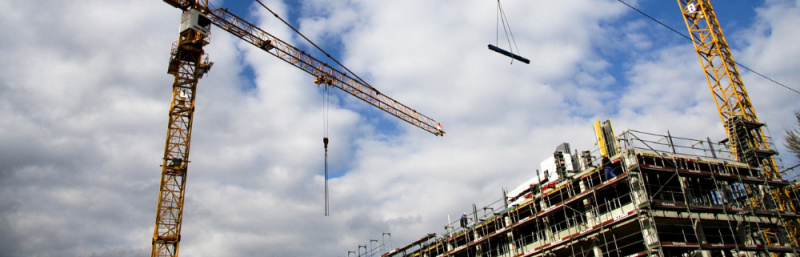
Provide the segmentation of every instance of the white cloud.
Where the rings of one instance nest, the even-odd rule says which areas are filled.
[[[760,73],[796,90],[800,90],[800,75],[796,72],[800,64],[800,46],[788,42],[797,42],[800,38],[800,34],[792,27],[800,21],[800,1],[767,1],[768,6],[757,9],[758,15],[752,29],[747,30],[751,33],[736,33],[737,40],[743,41],[747,47],[734,52],[736,61],[744,64]],[[793,159],[791,154],[782,146],[786,129],[798,127],[792,113],[800,110],[800,95],[779,86],[770,81],[740,67],[749,95],[760,120],[768,125],[774,139],[787,167],[797,164],[800,160]]]
[[[331,217],[323,217],[322,97],[309,75],[215,27],[207,51],[215,65],[199,84],[181,246],[181,256],[339,256],[390,231],[395,248],[432,232],[441,233],[448,218],[499,199],[502,187],[511,188],[527,179],[560,142],[569,142],[576,151],[594,149],[592,121],[612,118],[617,132],[629,129],[716,140],[725,136],[692,46],[652,39],[648,21],[629,20],[630,10],[614,1],[504,2],[521,54],[532,61],[530,65],[515,63],[485,48],[495,42],[495,4],[487,1],[382,1],[302,2],[299,28],[314,40],[341,47],[341,60],[383,93],[443,123],[447,135],[437,138],[338,91],[334,95],[330,126],[331,210]],[[160,2],[100,1],[30,3],[26,1],[0,1],[0,8],[14,11],[0,18],[0,118],[0,232],[0,251],[13,256],[142,256],[150,249],[171,78],[166,72],[170,44],[177,38],[178,10]],[[751,33],[729,32],[729,41],[745,42],[743,49],[733,49],[738,60],[789,86],[799,85],[797,46],[785,42],[797,42],[798,1],[773,1],[760,8]],[[779,142],[784,128],[794,125],[792,111],[799,109],[798,96],[746,72],[742,72],[757,112]],[[254,8],[248,19],[294,45],[306,44],[265,11]],[[268,2],[269,6],[287,18],[290,5]],[[248,66],[255,72],[255,81],[243,75]]]

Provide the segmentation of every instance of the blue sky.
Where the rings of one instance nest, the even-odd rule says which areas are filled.
[[[618,134],[628,129],[717,141],[725,137],[714,102],[690,42],[613,0],[503,1],[521,54],[532,61],[529,65],[514,63],[485,47],[496,40],[495,1],[477,0],[334,1],[314,0],[284,2],[271,0],[264,2],[383,93],[444,124],[445,137],[433,136],[345,94],[336,94],[330,120],[331,211],[331,216],[323,217],[322,93],[305,73],[215,27],[206,50],[215,66],[199,83],[181,245],[181,256],[340,256],[390,231],[395,247],[430,233],[441,233],[447,218],[500,199],[501,188],[513,188],[529,178],[560,143],[567,142],[578,151],[596,149],[591,123],[611,118]],[[13,256],[143,256],[150,250],[171,81],[166,71],[170,45],[176,40],[180,11],[160,1],[48,1],[0,0],[0,8],[16,11],[0,17],[0,89],[0,171],[0,252]],[[800,88],[800,31],[800,0],[716,1],[714,5],[736,60],[795,89]],[[785,129],[795,126],[793,112],[800,109],[800,96],[744,70],[742,76],[760,119],[768,125],[785,166],[798,164],[781,146]],[[247,1],[226,1],[222,5],[295,46],[308,47],[285,26]],[[631,4],[682,32],[686,30],[675,1],[631,0]]]

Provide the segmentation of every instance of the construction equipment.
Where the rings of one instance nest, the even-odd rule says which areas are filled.
[[[713,8],[709,0],[677,0],[697,53],[726,131],[730,148],[736,159],[755,167],[761,167],[763,173],[758,175],[766,179],[777,180],[782,180],[782,175],[773,157],[777,152],[771,149],[768,140],[762,128],[764,124],[759,122],[727,43]],[[757,191],[769,190],[773,191],[771,200],[767,197],[753,201],[752,206],[758,206],[770,202],[774,204],[773,208],[783,211],[797,212],[787,188],[772,188],[747,187],[748,194],[758,195]],[[784,224],[788,231],[792,231],[789,236],[796,246],[800,241],[800,219],[796,219]]]
[[[730,147],[739,160],[754,166],[762,166],[767,178],[781,178],[772,155],[778,153],[771,149],[764,133],[761,128],[764,124],[759,122],[727,43],[713,9],[709,0],[678,0],[685,21],[695,47],[723,123],[726,129]]]
[[[513,53],[514,47],[516,46],[516,42],[511,31],[510,24],[506,15],[499,0],[497,0],[497,12],[498,26],[497,31],[496,44],[499,45],[499,29],[500,21],[502,21],[503,26],[509,46],[510,51],[505,50],[489,43],[488,47],[489,49],[496,52],[511,58],[512,58],[512,64],[514,59],[524,63],[529,64],[530,60],[519,55]],[[516,51],[519,51],[518,46]]]
[[[610,120],[607,120],[601,123],[598,119],[594,125],[596,138],[601,152],[601,157],[610,157],[615,155],[619,152],[616,140],[616,137],[613,131],[613,128]]]
[[[297,48],[281,40],[222,8],[215,8],[208,4],[208,0],[163,0],[168,4],[183,11],[178,42],[173,45],[168,69],[168,73],[174,75],[173,89],[169,113],[169,119],[165,150],[162,165],[162,172],[152,245],[151,256],[177,256],[181,237],[181,228],[185,194],[186,177],[189,160],[189,152],[197,82],[213,66],[202,48],[209,43],[210,25],[212,24],[312,75],[316,84],[336,87],[415,126],[438,136],[444,135],[444,131],[438,122],[383,94],[363,81],[352,77],[331,67]]]

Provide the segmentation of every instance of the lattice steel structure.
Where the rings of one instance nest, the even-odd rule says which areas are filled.
[[[184,203],[186,177],[188,164],[191,134],[196,92],[198,80],[209,69],[209,63],[207,57],[204,58],[203,46],[209,43],[207,34],[194,29],[189,29],[180,33],[180,39],[174,44],[168,69],[168,73],[173,74],[174,78],[164,156],[162,164],[162,171],[157,211],[152,246],[151,256],[176,256],[179,248],[182,216]]]
[[[721,28],[710,0],[677,0],[687,27],[690,33],[699,59],[716,104],[733,152],[738,160],[745,162],[753,166],[761,165],[765,172],[761,175],[768,179],[784,177],[772,156],[778,153],[770,148],[770,140],[762,128],[764,124],[759,122]],[[773,199],[769,200],[782,203],[777,207],[796,212],[798,207],[792,203],[788,191],[772,193]],[[794,220],[790,225],[794,231],[800,231],[800,220]],[[755,206],[761,202],[753,202]]]
[[[440,123],[381,93],[361,80],[354,79],[348,74],[338,71],[301,50],[273,36],[249,22],[240,18],[224,9],[211,7],[207,0],[163,0],[168,4],[183,11],[179,39],[173,46],[167,73],[174,75],[173,89],[170,107],[168,128],[164,155],[154,231],[152,239],[152,249],[151,256],[177,256],[180,242],[185,193],[185,187],[188,164],[196,92],[198,80],[212,67],[202,48],[209,43],[210,25],[215,25],[304,71],[314,76],[316,85],[324,84],[338,88],[396,117],[437,136],[441,136],[445,134]]]
[[[443,136],[445,132],[440,123],[393,99],[381,93],[377,90],[364,82],[334,68],[326,64],[294,46],[261,29],[249,22],[231,13],[223,8],[210,8],[208,16],[216,26],[278,58],[306,72],[315,77],[315,83],[329,85],[339,89],[417,127],[437,136]]]
[[[775,163],[772,157],[776,152],[771,150],[767,138],[761,128],[764,124],[759,122],[721,28],[712,6],[709,0],[678,0],[687,27],[691,35],[697,54],[727,133],[733,151],[740,160],[754,165],[759,164],[765,166],[765,176],[778,178],[782,175],[776,170]]]

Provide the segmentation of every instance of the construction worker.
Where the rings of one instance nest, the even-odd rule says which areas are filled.
[[[468,218],[466,213],[463,213],[460,220],[460,224],[462,228],[467,228],[468,226]]]
[[[608,157],[603,157],[602,162],[604,169],[604,178],[607,182],[610,178],[612,178],[616,177],[616,175],[613,171],[610,160]]]

